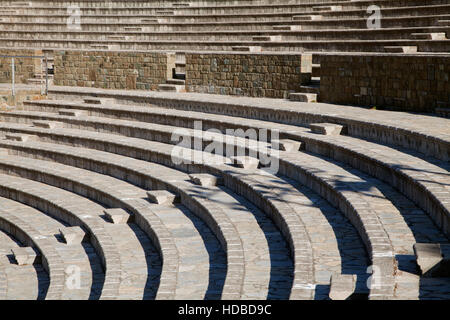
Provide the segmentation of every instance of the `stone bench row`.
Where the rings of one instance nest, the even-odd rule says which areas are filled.
[[[238,21],[266,21],[278,19],[281,20],[290,20],[294,17],[299,20],[312,20],[309,18],[304,18],[313,16],[320,20],[322,17],[338,19],[343,18],[361,18],[367,16],[367,8],[356,10],[331,10],[318,12],[313,10],[309,11],[301,11],[266,13],[250,12],[246,13],[188,14],[175,14],[162,11],[151,14],[124,15],[104,14],[96,13],[92,15],[84,14],[80,17],[81,23],[101,19],[104,21],[117,22],[122,21],[122,22],[134,20],[142,18],[164,18],[166,22],[187,21],[207,22],[210,21],[225,21],[229,20]],[[383,17],[398,17],[416,15],[445,14],[450,12],[450,5],[446,4],[439,5],[417,6],[383,8],[379,9]],[[47,13],[39,15],[35,14],[21,14],[8,11],[4,13],[15,21],[31,21],[35,22],[44,21],[50,19],[56,22],[65,22],[70,15],[67,12],[62,14],[49,14]],[[0,16],[3,14],[0,10]]]
[[[393,294],[394,281],[392,277],[394,273],[393,252],[388,235],[383,241],[383,226],[376,227],[378,220],[376,216],[376,210],[366,212],[366,215],[358,215],[358,210],[367,209],[370,205],[353,191],[343,191],[352,189],[343,182],[343,190],[334,186],[335,182],[330,176],[326,175],[321,178],[313,173],[317,169],[305,169],[305,160],[298,160],[298,154],[295,154],[295,159],[285,160],[281,165],[281,172],[312,188],[341,209],[357,228],[369,251],[374,264],[378,266],[383,274],[385,283],[379,287],[372,290],[372,297],[385,297]],[[241,181],[247,181],[245,185],[252,184],[253,175],[236,173],[231,174],[229,165],[202,164],[203,170],[208,169],[212,171],[211,173],[232,176],[229,184],[225,182],[227,187],[239,189]],[[92,135],[78,131],[72,139],[76,139],[78,143],[90,143],[89,147],[110,149],[110,145],[114,145],[115,153],[132,154],[131,150],[118,150],[119,143],[112,137],[108,146],[105,140],[102,140],[102,145],[92,145],[91,141],[101,139],[100,136],[109,136],[99,133]],[[149,142],[142,144],[136,140],[137,145],[148,150],[151,145],[155,145],[149,151],[165,157],[167,160],[159,159],[166,164],[172,164],[171,147],[160,143]],[[311,290],[307,284],[296,286],[294,278],[293,291],[297,287],[301,296],[305,295],[306,286]],[[272,185],[267,178],[265,182],[259,181],[256,185]],[[128,142],[124,149],[130,148],[132,139],[127,137]],[[329,171],[330,165],[324,162],[324,172]],[[253,203],[257,202],[250,193],[246,198],[251,199]],[[52,142],[58,134],[52,129]],[[369,224],[372,224],[371,231],[367,230]],[[280,200],[271,200],[272,205]],[[68,137],[66,128],[65,133],[65,141]],[[200,165],[195,163],[187,168]],[[307,159],[306,163],[311,163],[312,159]],[[276,199],[278,196],[271,196],[270,199]],[[296,232],[290,237],[299,236]],[[371,238],[376,234],[377,240]],[[299,261],[294,258],[296,265]],[[291,213],[292,210],[285,210]],[[337,170],[343,170],[333,167]],[[340,176],[344,173],[340,172]],[[351,180],[356,178],[348,178]],[[376,233],[372,235],[372,231]]]
[[[296,226],[300,226],[301,224],[297,222],[299,218],[295,215],[288,208],[284,207],[277,208],[275,203],[274,208],[267,205],[262,209],[270,216],[275,216],[273,219],[282,230],[285,237],[290,235],[291,239],[287,239],[294,250],[292,250],[292,254],[296,257],[296,269],[299,268],[297,275],[298,279],[294,279],[293,288],[291,294],[291,298],[296,299],[301,298],[312,298],[314,287],[312,284],[312,258],[302,257],[305,253],[294,248],[300,248],[305,241],[304,235],[295,233],[291,234],[289,232],[289,226],[291,222]],[[164,155],[164,159],[155,159],[154,155],[149,158],[146,156],[144,160],[157,161],[160,163],[166,165],[173,165],[170,156],[171,152],[168,150],[160,155]],[[201,165],[199,169],[195,169],[198,165],[181,165],[181,168],[190,172],[202,172]],[[102,145],[108,148],[116,143],[115,140],[115,136],[111,136],[109,140],[109,144],[104,144],[107,142],[102,142]],[[230,185],[226,184],[227,187],[237,192],[237,188],[236,183],[231,183]],[[134,139],[138,146],[139,144],[142,148],[149,149],[137,139]],[[130,153],[125,150],[119,153],[123,155],[136,154],[132,152]],[[231,292],[234,292],[234,298],[236,295],[236,286],[230,287]],[[157,144],[158,146],[171,149],[173,147],[162,144]],[[88,139],[83,141],[95,143],[96,139]],[[267,201],[271,202],[272,197],[269,197],[261,202],[265,203]],[[79,139],[80,132],[79,134],[75,134],[72,138]],[[229,224],[225,224],[224,228],[229,232]],[[102,146],[96,144],[95,148],[102,150]],[[155,152],[152,148],[151,150],[153,154],[159,154],[160,152]],[[248,184],[244,184],[245,190],[248,188]],[[304,285],[297,286],[297,283],[304,283]],[[50,137],[56,137],[57,135],[51,134]],[[245,175],[240,179],[246,179]],[[306,268],[304,272],[299,272]],[[97,132],[94,136],[98,136]],[[124,144],[123,148],[127,148]],[[85,146],[89,148],[93,146]],[[199,210],[191,210],[195,212]],[[308,277],[300,277],[303,275]],[[189,209],[191,207],[187,205]],[[305,260],[307,263],[305,266]]]
[[[86,119],[79,119],[82,121],[86,121]],[[121,122],[116,120],[115,123],[115,124],[119,124],[116,122]],[[99,127],[101,126],[97,126],[97,128]],[[104,125],[103,128],[105,128]],[[142,137],[142,135],[139,136]],[[55,120],[54,118],[53,120]],[[412,249],[412,246],[411,247]]]
[[[372,143],[346,137],[323,137],[309,133],[307,129],[278,126],[282,131],[289,132],[289,137],[306,142],[306,149],[310,151],[331,157],[349,164],[395,186],[398,190],[411,199],[432,216],[434,220],[444,231],[448,233],[448,205],[449,193],[441,184],[445,184],[446,176],[445,164],[441,163],[442,168],[426,161],[388,147],[379,146]],[[133,132],[111,128],[107,129],[104,122],[100,121],[95,124],[96,120],[89,120],[85,118],[78,121],[83,122],[93,122],[85,128],[91,129],[95,128],[104,130],[154,140],[153,134],[137,133],[140,129],[145,131],[144,124],[133,127]],[[164,133],[164,127],[159,127],[159,132],[154,134],[158,140],[169,144],[173,130],[166,128]],[[222,117],[219,123],[205,123],[205,131],[209,127],[215,127],[221,130],[226,130],[220,126],[227,127],[228,123]],[[167,119],[167,112],[164,117],[167,122],[177,123],[177,126],[192,126],[192,118],[184,121]],[[258,128],[257,124],[252,125],[247,121],[242,123],[244,130],[248,128]],[[428,173],[425,177],[417,172],[418,168]],[[122,121],[114,119],[114,126],[120,126]],[[209,121],[206,115],[199,115],[197,119],[201,118]],[[152,121],[162,121],[157,116],[153,116]],[[53,119],[50,115],[49,119],[58,120],[57,116]],[[386,155],[393,155],[387,160]],[[423,197],[424,190],[428,197]],[[158,131],[158,125],[153,129]],[[125,108],[124,112],[131,112]],[[384,168],[380,171],[380,164]],[[127,124],[126,120],[121,124]],[[181,116],[178,111],[177,117]],[[232,123],[236,126],[240,124]]]
[[[146,223],[147,229],[152,221],[157,223],[156,214],[161,206],[156,205],[152,206],[143,200],[144,195],[141,190],[119,180],[80,169],[55,164],[51,165],[45,161],[31,160],[10,156],[0,163],[0,170],[5,172],[14,173],[22,177],[55,186],[62,189],[80,194],[94,201],[113,207],[124,208],[135,214],[134,219],[141,220],[138,224]],[[170,240],[165,240],[170,234],[159,233],[160,238],[155,238],[153,230],[151,234],[161,251],[162,255],[163,265],[157,298],[172,299],[176,297],[176,280],[179,276],[178,271],[179,267],[185,269],[191,267],[182,263],[177,255],[172,252],[177,250]],[[129,214],[122,210],[114,209],[114,213],[117,217],[125,222],[129,220]],[[207,279],[209,274],[197,275],[192,271],[191,285],[195,285],[194,279]],[[191,298],[202,299],[205,293],[199,292],[197,297],[191,294]],[[210,209],[210,205],[206,203],[205,208]],[[232,275],[232,265],[228,269]],[[120,215],[124,216],[125,220],[121,219]],[[231,247],[231,242],[226,244]],[[208,265],[205,270],[209,270]],[[173,207],[172,212],[176,211]],[[228,289],[225,284],[225,290]]]
[[[167,183],[171,188],[177,192],[182,192],[181,201],[198,215],[204,219],[218,234],[217,229],[229,230],[234,225],[229,223],[226,218],[220,216],[226,216],[220,207],[214,204],[206,198],[199,197],[198,194],[207,192],[188,185],[183,186],[183,181],[178,180],[177,184],[174,179],[169,179]],[[236,298],[240,298],[239,279],[239,273],[233,272],[239,266],[236,259],[240,256],[239,253],[240,251],[238,243],[230,241],[226,231],[224,235],[217,234],[220,240],[221,238],[230,257],[230,260],[237,262],[230,265],[227,277],[231,283],[238,281],[237,286],[233,285],[234,292],[225,282],[224,292],[221,297],[225,299]],[[152,180],[165,179],[158,174],[161,170],[155,170],[150,177],[148,169],[144,170],[142,165],[139,165],[140,171],[145,171],[145,178],[140,181],[146,181],[150,178]],[[128,159],[126,167],[120,167],[122,171],[130,167],[130,161],[133,165],[132,159]],[[213,193],[212,199],[216,195],[222,193],[217,188]],[[69,152],[63,159],[68,159],[73,152]],[[253,292],[249,297],[253,297],[257,296],[257,292]],[[89,154],[92,159],[92,151],[86,151],[85,154]],[[248,277],[252,277],[252,273],[247,271],[246,274]],[[111,166],[111,160],[103,167]],[[34,150],[31,154],[38,155],[38,151]],[[92,168],[98,168],[98,165],[92,165]],[[131,174],[123,174],[123,176],[129,177]],[[260,284],[264,283],[264,280],[259,280]],[[83,154],[82,149],[77,154]],[[119,171],[114,168],[113,172]],[[108,160],[112,157],[108,155]],[[150,167],[151,163],[146,166]],[[211,185],[208,189],[213,188]],[[88,160],[84,159],[85,163]],[[243,277],[243,272],[240,277]],[[80,163],[78,161],[74,163]],[[234,209],[228,209],[230,211]],[[264,224],[267,225],[266,221]]]
[[[425,115],[418,116],[401,112],[391,112],[377,111],[348,106],[344,108],[332,105],[318,103],[313,105],[301,104],[301,109],[298,108],[299,104],[288,101],[239,97],[234,97],[232,101],[223,102],[223,96],[217,95],[208,95],[192,93],[186,94],[116,90],[116,91],[89,88],[59,87],[55,86],[49,90],[50,98],[57,100],[69,100],[82,102],[85,97],[92,95],[100,99],[107,98],[118,104],[128,105],[145,119],[145,112],[158,112],[158,108],[170,109],[166,112],[175,112],[192,111],[199,112],[206,117],[210,114],[235,117],[232,121],[238,121],[236,117],[304,127],[312,123],[333,123],[341,125],[347,128],[346,134],[350,136],[379,143],[401,147],[412,150],[446,161],[450,160],[450,135],[447,120]],[[41,108],[49,107],[48,111],[55,112],[60,107],[78,108],[88,110],[90,107],[81,103],[66,103],[46,101],[41,103],[37,102],[38,110],[47,111]],[[102,110],[102,114],[109,114],[115,117],[118,108],[111,105],[105,106],[91,106]],[[156,107],[141,113],[142,107]],[[104,111],[108,109],[112,109],[108,113]]]
[[[63,263],[54,263],[52,273],[58,270],[66,274],[60,279],[49,277],[50,285],[52,281],[64,280],[58,289],[62,293],[57,297],[51,298],[51,294],[46,291],[46,299],[95,299],[100,297],[104,274],[100,260],[91,244],[87,241],[85,232],[79,227],[71,227],[34,208],[6,198],[0,198],[2,210],[7,212],[21,221],[24,221],[40,233],[33,238],[37,241],[44,240],[50,249],[56,252],[58,256],[50,256],[54,261],[55,257],[60,257]],[[75,272],[79,273],[76,279],[69,277]],[[42,260],[45,262],[45,254]],[[44,268],[48,269],[44,263]]]
[[[127,23],[107,23],[99,21],[84,23],[82,30],[95,32],[135,30],[141,32],[158,32],[170,31],[177,32],[214,30],[218,31],[233,30],[252,30],[256,31],[267,30],[272,30],[276,27],[281,28],[291,28],[291,30],[325,30],[360,29],[367,29],[367,18],[355,19],[325,19],[319,20],[287,21],[272,20],[274,21],[238,22],[231,21],[223,22],[206,22],[202,23],[196,22],[170,23],[164,22],[164,19],[158,19],[154,22],[145,19]],[[446,26],[445,22],[450,19],[450,15],[423,15],[411,17],[387,17],[383,18],[382,28],[428,27],[437,25]],[[67,22],[56,23],[52,21],[39,23],[31,22],[12,22],[6,17],[1,17],[0,22],[1,30],[22,30],[45,31],[68,31]]]
[[[94,201],[105,204],[106,206],[124,208],[133,213],[138,224],[147,227],[144,231],[149,232],[149,227],[155,229],[154,225],[159,225],[156,213],[159,206],[152,206],[147,202],[142,200],[145,196],[143,191],[119,180],[80,169],[54,164],[51,170],[48,163],[37,160],[10,157],[0,163],[0,170],[16,174],[29,179],[36,179],[40,182],[52,185],[62,189],[77,193]],[[156,243],[161,251],[163,266],[158,292],[157,299],[171,299],[175,298],[179,267],[190,268],[184,265],[179,266],[179,253],[174,244],[169,233],[158,232],[159,238],[155,238],[155,231],[151,230],[151,235],[154,243]],[[214,224],[225,230],[231,226],[227,219],[220,216],[221,209],[216,206],[212,207],[208,200],[199,198],[193,202],[203,207],[194,211],[200,216],[211,216],[215,219]],[[230,289],[226,282],[224,287],[223,298],[240,297]],[[225,232],[221,236],[224,242],[224,248],[233,247],[233,242],[227,238],[234,238]],[[228,265],[229,278],[227,282],[234,281],[238,278],[233,272],[234,266]],[[231,254],[230,260],[236,261],[240,256],[237,247]],[[184,186],[186,190],[192,189],[189,194],[191,198],[196,199],[197,189]],[[125,221],[129,220],[129,214],[122,210],[122,215],[126,216]],[[207,275],[198,275],[199,279],[206,279]],[[244,272],[239,272],[237,276],[244,277]],[[234,236],[235,240],[240,241],[240,237]],[[203,294],[199,295],[196,299],[201,299]],[[196,279],[195,270],[192,277]],[[201,210],[207,210],[202,215]],[[179,183],[183,186],[183,179]],[[182,200],[186,202],[193,200]],[[234,296],[229,296],[232,292]]]
[[[83,7],[108,7],[112,4],[117,4],[124,7],[149,7],[149,2],[145,0],[140,0],[126,1],[116,0],[106,3],[100,0],[92,1],[82,0],[74,1],[34,0],[30,2],[26,1],[8,0],[3,3],[4,5],[21,6],[21,7],[36,6],[66,7],[72,4],[76,4]],[[192,5],[201,6],[212,6],[235,5],[240,5],[244,4],[248,5],[257,4],[267,5],[274,4],[269,0],[193,0],[188,2]],[[187,3],[179,0],[164,1],[161,0],[157,1],[151,1],[152,6],[175,6],[181,3]],[[308,3],[327,3],[331,0],[308,0]],[[294,4],[299,3],[304,3],[303,1],[295,0],[284,0],[285,2]],[[334,0],[331,2],[346,1],[344,0]]]
[[[84,41],[98,40],[102,41],[117,40],[134,42],[139,41],[173,41],[177,40],[198,41],[242,41],[246,42],[251,41],[306,41],[333,40],[374,40],[397,39],[415,39],[412,34],[418,33],[423,34],[435,33],[440,35],[442,39],[446,39],[446,33],[450,27],[418,27],[420,28],[370,29],[323,30],[317,31],[291,31],[287,30],[277,31],[224,31],[168,32],[143,33],[141,32],[110,32],[106,35],[104,32],[80,31],[41,31],[37,33],[31,30],[15,31],[0,31],[0,38],[7,39],[39,40],[52,38],[61,41],[79,40]]]
[[[327,156],[346,163],[375,177],[391,184],[431,215],[437,224],[448,234],[449,230],[449,208],[450,192],[444,187],[447,174],[448,164],[431,159],[421,159],[421,155],[416,155],[351,137],[337,136],[326,137],[312,133],[308,129],[289,125],[276,125],[283,137],[304,142],[303,147],[312,152]],[[168,143],[176,143],[172,138],[178,127],[195,128],[195,121],[202,122],[202,129],[207,131],[210,127],[224,132],[228,129],[265,129],[271,132],[274,126],[271,122],[192,112],[157,108],[147,108],[120,106],[102,106],[86,105],[73,103],[65,104],[60,101],[46,101],[25,104],[27,108],[54,112],[63,107],[71,107],[83,110],[93,116],[114,118],[123,120],[110,120],[92,117],[86,117],[74,118],[36,112],[3,113],[2,118],[6,121],[25,121],[31,124],[33,120],[41,119],[66,123],[71,127],[92,130],[99,130]],[[202,135],[191,130],[177,134],[190,140],[195,136],[199,139],[207,139],[200,145],[204,148],[214,140],[223,143],[222,151],[229,148],[229,142],[239,152],[249,154],[249,144],[243,139],[235,138],[230,141],[216,134]],[[267,149],[267,144],[252,145],[255,149]],[[132,123],[137,120],[151,123]],[[416,171],[420,169],[424,174]],[[427,196],[423,197],[424,191]]]
[[[412,244],[411,242],[409,247],[411,247],[410,250],[412,248]],[[390,237],[395,239],[395,236],[392,236]],[[401,249],[404,250],[404,248]],[[308,161],[303,161],[306,162]]]
[[[81,170],[73,176],[70,171],[67,171],[62,168],[58,172],[58,168],[48,169],[44,163],[40,168],[37,162],[27,162],[23,159],[13,159],[12,163],[7,161],[0,165],[5,166],[18,165],[15,169],[12,167],[7,168],[3,166],[2,170],[7,173],[14,172],[18,175],[32,180],[35,179],[41,182],[72,192],[77,193],[92,200],[111,208],[122,207],[132,212],[137,217],[138,225],[143,226],[143,230],[152,238],[152,242],[157,245],[164,263],[161,275],[157,298],[174,298],[176,282],[176,272],[178,269],[178,258],[173,241],[168,235],[166,228],[148,206],[143,205],[140,200],[146,193],[127,184],[115,179],[103,181],[98,177],[91,177]],[[118,216],[117,218],[125,221],[129,221],[129,214],[122,210],[123,219]],[[78,176],[78,181],[73,178]],[[123,235],[127,234],[123,231]]]
[[[202,13],[213,14],[211,13],[244,12],[248,11],[253,12],[287,12],[297,10],[305,10],[322,11],[331,8],[338,10],[346,10],[367,9],[369,1],[360,1],[356,2],[346,1],[321,1],[320,5],[315,2],[310,1],[305,3],[291,3],[293,2],[284,3],[281,1],[276,4],[270,3],[250,3],[246,2],[232,3],[227,4],[226,2],[221,4],[209,3],[203,5],[199,5],[193,2],[189,2],[187,6],[177,6],[174,4],[166,4],[162,6],[151,4],[147,6],[134,6],[120,2],[112,6],[96,6],[96,2],[89,6],[82,3],[79,7],[80,11],[84,14],[101,13],[119,11],[121,14],[126,13],[137,13],[148,12],[155,13],[158,11],[176,12],[178,14],[183,14],[194,13],[198,14]],[[33,6],[4,5],[0,8],[7,10],[15,10],[21,12],[44,13],[65,13],[70,5],[58,4],[58,6],[44,6],[38,3],[33,3]],[[423,1],[418,0],[409,2],[389,1],[375,1],[370,2],[371,5],[377,5],[382,8],[423,5]],[[446,0],[431,0],[426,4],[431,5],[447,4]]]
[[[40,262],[38,256],[34,264],[18,265],[16,258],[21,262],[21,257],[15,255],[15,253],[20,254],[21,251],[29,252],[36,256],[38,255],[34,249],[27,247],[9,233],[0,230],[0,271],[2,300],[44,300],[50,281],[47,273]]]
[[[437,53],[450,51],[450,40],[354,40],[350,41],[346,40],[320,41],[322,40],[310,41],[265,41],[256,40],[252,41],[185,41],[181,44],[180,41],[165,41],[161,40],[144,42],[144,41],[110,40],[106,41],[98,40],[61,40],[48,38],[47,40],[20,39],[0,38],[0,42],[3,47],[14,48],[39,48],[48,50],[53,49],[64,49],[95,50],[99,51],[136,50],[140,51],[151,50],[204,51],[225,51],[232,52],[233,48],[244,47],[262,47],[264,51],[285,52],[311,51],[316,52],[325,52],[329,51],[340,52],[385,52],[388,48],[393,47],[401,49],[404,47],[410,48],[414,47],[419,52],[435,52]],[[77,86],[76,82],[62,84],[69,86]]]
[[[0,175],[0,194],[10,199],[15,200],[39,210],[43,211],[52,216],[63,221],[69,225],[73,226],[80,225],[87,229],[89,233],[91,242],[100,258],[105,269],[105,277],[102,289],[101,299],[115,299],[118,295],[120,280],[120,256],[115,245],[112,240],[110,235],[106,232],[101,222],[90,214],[94,213],[97,206],[91,202],[87,203],[81,198],[56,188],[45,185],[25,179],[8,175]]]
[[[36,247],[41,256],[42,265],[49,275],[50,281],[49,287],[47,288],[46,297],[47,300],[59,300],[63,295],[63,291],[67,289],[65,278],[66,278],[64,266],[64,262],[59,253],[55,250],[53,242],[44,236],[20,216],[16,216],[15,212],[6,210],[2,207],[0,214],[0,229],[12,235],[22,243],[30,247]]]

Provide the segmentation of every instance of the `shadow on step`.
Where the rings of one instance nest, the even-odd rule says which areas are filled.
[[[209,283],[204,298],[206,300],[220,300],[224,285],[227,271],[227,261],[225,252],[223,251],[219,242],[206,224],[200,219],[192,213],[186,207],[179,206],[185,216],[190,219],[197,230],[202,239],[209,256]]]
[[[91,269],[92,275],[92,280],[91,289],[89,297],[89,300],[97,300],[100,298],[105,279],[105,275],[102,268],[98,257],[94,249],[90,243],[84,242],[80,245],[82,245],[87,255]]]
[[[149,237],[145,234],[143,230],[133,223],[128,223],[129,227],[135,234],[142,248],[145,252],[145,256],[147,267],[147,280],[144,288],[143,297],[144,300],[154,300],[156,296],[159,287],[162,269],[162,262],[159,254]]]
[[[236,194],[225,187],[221,187],[222,191],[226,192],[234,198],[249,211],[247,212],[253,215],[258,225],[266,238],[270,259],[270,277],[267,298],[269,300],[285,300],[289,299],[292,287],[293,281],[294,266],[290,254],[289,246],[281,233],[272,221],[265,214],[246,199]]]

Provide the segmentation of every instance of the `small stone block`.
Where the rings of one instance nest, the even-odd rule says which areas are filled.
[[[333,274],[331,277],[331,283],[329,297],[333,300],[345,300],[353,294],[355,290],[357,277],[356,275],[340,274]]]
[[[58,112],[59,115],[66,116],[73,116],[77,117],[87,115],[87,112],[83,110],[69,109],[59,109]]]
[[[36,253],[32,247],[20,247],[18,248],[11,249],[11,250],[18,265],[32,265],[35,261],[37,257]]]
[[[120,208],[116,208],[114,209],[110,209],[104,210],[104,213],[109,220],[114,224],[123,224],[127,223],[130,217],[130,214],[129,214],[124,210]]]
[[[81,227],[76,226],[74,227],[69,227],[62,229],[59,230],[61,235],[64,239],[67,245],[72,245],[81,244],[83,241],[86,235],[84,231]]]
[[[291,152],[292,151],[299,151],[301,147],[302,143],[303,142],[287,139],[282,139],[278,140],[274,139],[270,142],[272,143],[272,148],[278,150]]]
[[[341,125],[330,123],[318,123],[314,124],[310,124],[310,128],[313,133],[327,135],[340,135],[343,129],[343,126]]]
[[[259,160],[257,158],[246,156],[237,156],[235,157],[231,157],[232,164],[236,166],[237,167],[247,169],[257,169],[259,164]]]
[[[446,277],[450,276],[450,244],[417,243],[413,246],[416,259],[417,263],[421,271],[423,276],[428,277]]]
[[[85,104],[102,104],[112,103],[113,101],[113,99],[107,98],[89,97],[85,97],[83,100]]]
[[[38,139],[37,136],[24,134],[6,134],[5,137],[8,140],[23,142],[25,142]]]
[[[62,123],[49,121],[33,121],[33,126],[42,128],[51,129],[62,127]]]
[[[413,247],[417,262],[421,270],[424,275],[439,263],[442,259],[441,251],[439,244],[420,243],[416,243]]]
[[[153,190],[155,191],[151,191],[147,192],[148,197],[151,202],[162,205],[167,204],[171,204],[179,201],[179,197],[175,194],[169,191],[165,190]]]
[[[209,174],[192,174],[190,175],[189,175],[191,180],[194,184],[206,187],[215,186],[222,184],[222,178]]]

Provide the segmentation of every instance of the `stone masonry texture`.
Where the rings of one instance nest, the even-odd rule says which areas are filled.
[[[321,69],[320,102],[378,107],[385,107],[391,109],[416,112],[434,112],[435,107],[450,107],[450,84],[449,80],[450,68],[450,58],[437,55],[393,55],[365,54],[363,55],[324,55],[320,57]]]
[[[0,79],[0,83],[11,83],[12,75],[11,58],[7,57],[1,57],[2,56],[41,56],[43,55],[41,50],[20,50],[4,49],[0,49]],[[34,74],[40,71],[41,59],[25,58],[15,58],[15,83],[26,83],[27,79],[34,77]]]
[[[55,85],[79,86],[84,87],[92,87],[110,89],[127,89],[150,90],[156,90],[158,85],[165,82],[171,73],[175,63],[175,54],[159,52],[126,52],[118,51],[114,52],[106,51],[56,51],[54,56],[55,62]]]
[[[212,93],[216,94],[276,98],[287,98],[290,92],[298,92],[302,83],[309,81],[311,73],[312,56],[299,54],[272,54],[266,53],[262,54],[248,53],[186,53],[186,90],[189,92]]]

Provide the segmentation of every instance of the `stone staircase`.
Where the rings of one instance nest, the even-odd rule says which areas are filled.
[[[304,102],[311,103],[316,102],[321,98],[319,97],[320,91],[320,64],[318,60],[320,59],[318,55],[313,55],[313,60],[311,78],[309,82],[301,85],[300,87],[300,91],[289,95],[289,99],[292,101]]]
[[[174,67],[172,71],[172,78],[167,80],[165,84],[161,84],[157,87],[159,91],[176,92],[186,92],[185,82],[186,76],[186,61],[185,54],[181,52],[176,54],[175,69]]]

